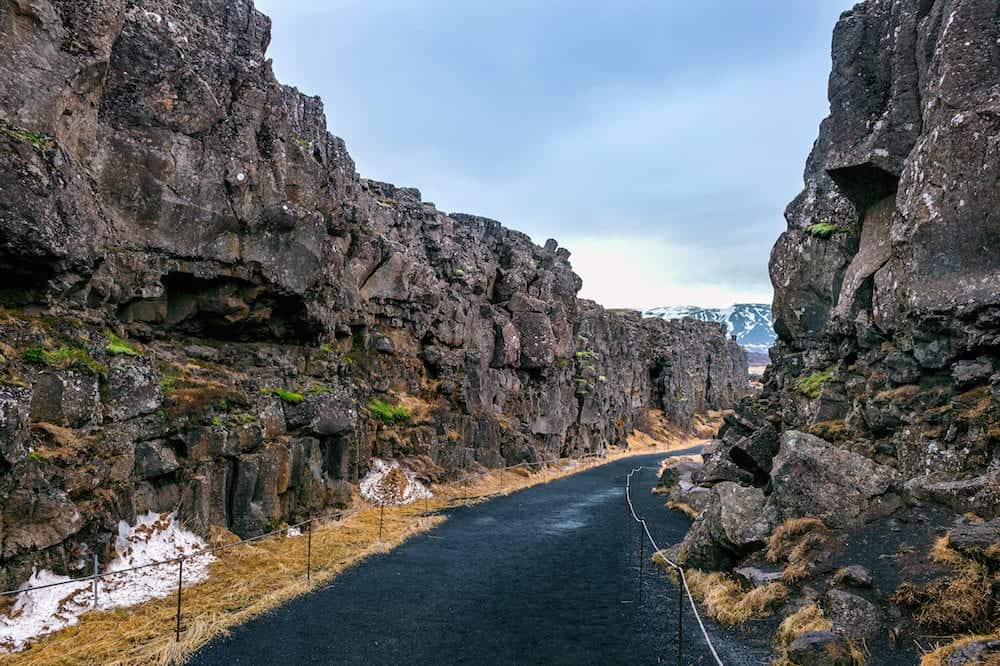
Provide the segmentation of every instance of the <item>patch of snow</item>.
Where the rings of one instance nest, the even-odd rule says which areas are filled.
[[[109,563],[98,583],[98,608],[103,610],[132,606],[150,599],[163,597],[176,593],[178,578],[178,564],[169,561],[184,555],[184,586],[207,579],[210,563],[216,559],[211,553],[194,554],[207,547],[203,539],[181,527],[173,514],[157,514],[151,512],[139,518],[136,526],[130,526],[124,521],[119,522],[119,535],[116,542],[116,558]],[[71,583],[73,579],[45,570],[34,572],[22,589],[57,583],[66,584],[35,591],[21,592],[8,614],[0,614],[0,652],[22,650],[32,639],[78,623],[80,615],[94,608],[93,581],[89,580]],[[114,572],[160,562],[170,563],[118,574]]]
[[[363,498],[369,501],[386,505],[398,505],[407,504],[420,499],[433,497],[433,493],[417,479],[413,471],[401,465],[395,460],[387,462],[379,458],[373,458],[371,470],[360,482],[360,491]]]

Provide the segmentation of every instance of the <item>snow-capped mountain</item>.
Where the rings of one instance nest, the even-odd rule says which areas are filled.
[[[714,321],[725,324],[730,335],[735,335],[737,342],[747,350],[751,365],[768,362],[767,352],[776,340],[773,324],[771,306],[767,304],[737,304],[727,308],[705,308],[694,306],[664,306],[651,308],[643,311],[643,316],[671,319],[691,318],[706,321]]]

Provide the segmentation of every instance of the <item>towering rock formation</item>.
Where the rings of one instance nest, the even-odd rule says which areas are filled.
[[[738,534],[719,525],[735,510],[734,492],[717,492],[680,551],[694,565],[721,569],[762,549],[773,527],[790,518],[817,517],[829,528],[848,530],[841,543],[851,543],[863,524],[895,512],[910,524],[906,543],[926,556],[929,523],[946,527],[955,515],[970,511],[985,519],[1000,516],[1000,219],[998,215],[1000,167],[1000,4],[995,0],[866,0],[841,16],[833,36],[833,67],[829,82],[830,109],[805,167],[805,189],[786,209],[788,227],[775,244],[770,261],[777,342],[761,398],[746,402],[723,428],[716,450],[699,474],[704,488],[733,483],[752,488],[756,506],[740,515],[750,526]],[[850,617],[828,593],[822,605],[838,631],[856,640],[884,640],[903,631],[889,620],[901,611],[887,603],[898,579],[929,574],[886,550],[884,558],[897,563],[890,576],[882,567],[882,596],[868,594],[870,601],[890,607],[865,627],[866,636],[853,636]],[[919,634],[996,630],[989,622],[929,625],[919,605],[949,607],[926,588],[927,596],[892,597],[916,625],[900,625]],[[987,592],[985,615],[995,612],[997,599]],[[882,543],[892,550],[897,545],[886,526]]]
[[[248,0],[2,0],[0,8],[0,359],[0,584],[9,588],[37,566],[73,571],[88,551],[107,551],[119,521],[149,510],[174,511],[200,533],[217,524],[245,536],[346,501],[373,456],[420,459],[422,472],[446,477],[464,468],[595,451],[620,442],[655,408],[685,427],[696,409],[730,407],[746,390],[746,358],[715,324],[649,321],[576,299],[580,281],[554,240],[541,247],[490,219],[440,212],[415,190],[360,179],[342,141],[327,132],[321,101],[276,82],[265,54],[271,24]]]

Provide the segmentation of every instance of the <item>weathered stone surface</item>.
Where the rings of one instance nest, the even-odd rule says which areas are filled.
[[[10,558],[24,551],[46,548],[57,544],[78,531],[83,526],[83,519],[78,509],[64,492],[37,481],[37,477],[31,476],[37,489],[20,489],[6,498],[2,511],[4,529],[2,547],[3,558]]]
[[[981,558],[985,557],[989,559],[1000,561],[1000,519],[995,519],[984,523],[960,522],[949,533],[949,546],[970,557]]]
[[[835,575],[834,582],[839,585],[861,588],[868,588],[872,587],[873,579],[871,571],[866,567],[859,565],[849,565],[838,570]]]
[[[839,527],[855,524],[883,515],[887,515],[901,506],[901,500],[893,490],[897,475],[891,468],[880,465],[865,457],[836,447],[822,439],[805,433],[790,430],[782,433],[780,450],[774,459],[771,479],[772,492],[768,499],[769,505],[784,518],[803,517],[821,518],[828,526]]]
[[[80,427],[95,419],[100,401],[97,378],[90,373],[71,372],[41,372],[32,385],[31,416],[33,421],[43,421],[62,426]]]
[[[108,418],[115,420],[126,420],[156,411],[162,403],[162,395],[159,385],[159,378],[154,368],[146,359],[137,359],[130,357],[117,357],[111,363],[105,396]]]
[[[981,664],[988,664],[1000,657],[1000,640],[990,639],[972,641],[961,646],[952,651],[945,660],[945,666],[969,666]]]
[[[871,639],[880,628],[880,613],[877,607],[871,602],[859,595],[839,588],[835,588],[828,591],[821,600],[825,616],[831,620],[835,632],[853,641],[861,641]]]
[[[855,663],[845,640],[835,633],[827,631],[814,631],[805,633],[790,644],[787,649],[787,657],[789,661],[797,666],[851,666]]]
[[[30,411],[31,389],[0,384],[0,458],[4,464],[10,466],[22,462],[26,454],[25,444],[28,432],[28,422]]]
[[[161,476],[177,470],[180,466],[173,451],[161,441],[148,441],[135,444],[135,473],[136,478],[143,480]]]

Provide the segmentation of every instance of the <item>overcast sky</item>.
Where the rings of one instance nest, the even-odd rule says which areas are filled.
[[[419,188],[426,200],[449,212],[468,212],[495,218],[543,243],[550,236],[572,252],[571,262],[584,281],[581,295],[615,308],[679,304],[722,306],[738,302],[771,302],[767,265],[770,246],[784,228],[783,207],[801,188],[801,172],[819,123],[827,111],[826,93],[832,25],[851,0],[624,0],[612,3],[572,0],[257,0],[257,6],[274,20],[269,54],[279,79],[324,99],[330,132],[344,138],[362,176]]]

